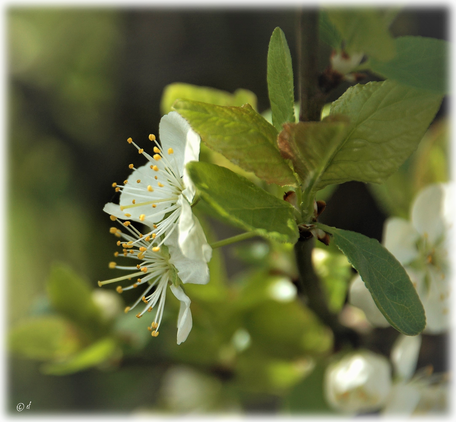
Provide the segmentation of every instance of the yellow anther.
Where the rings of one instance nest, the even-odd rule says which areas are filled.
[[[150,236],[146,236],[146,238],[144,239],[146,242],[150,241]]]
[[[142,252],[144,252],[148,249],[145,247],[141,247],[138,249]]]
[[[98,281],[98,286],[101,287],[102,287],[102,282],[100,281]]]
[[[138,283],[134,283],[132,286],[133,288],[137,288],[138,287]]]
[[[155,239],[157,235],[158,234],[154,233],[152,235],[152,239]]]
[[[152,331],[152,328],[150,327],[147,328],[149,329],[147,330]]]
[[[153,224],[153,228],[156,229],[159,227],[155,224]]]
[[[113,189],[114,188],[118,185],[117,184],[115,181],[112,185]]]
[[[164,185],[162,183],[158,182],[158,186],[160,187],[164,187]]]
[[[158,166],[154,165],[149,166],[152,167],[150,168],[157,172],[158,170],[159,172],[159,170]]]
[[[142,267],[140,270],[145,273],[147,273],[148,269],[147,267]]]
[[[126,227],[127,227],[132,223],[130,221],[126,221],[122,224]]]
[[[129,166],[129,169],[133,169],[134,168],[134,164],[129,164],[128,168]]]
[[[144,215],[146,214],[141,214],[139,217],[140,221],[144,221],[146,216]]]
[[[139,179],[138,178],[137,183],[141,183],[141,180]]]
[[[152,204],[152,207],[155,208],[156,208],[156,204]]]
[[[117,250],[115,253],[114,251],[114,256],[117,257],[119,256],[119,252]]]
[[[140,268],[140,264],[137,264],[136,267],[139,271]]]
[[[144,295],[141,299],[143,302],[147,304],[148,302],[145,296]]]
[[[117,233],[117,228],[115,227],[111,227],[109,230],[110,233],[113,234]]]
[[[174,153],[174,152],[173,148],[169,148],[168,150],[168,154],[170,155]]]
[[[155,161],[159,161],[162,157],[158,154],[155,154],[153,157]]]
[[[129,218],[130,216],[131,218],[131,214],[127,213],[124,214],[124,215]]]
[[[116,263],[114,262],[110,262],[109,264],[109,268],[112,269],[116,267]]]
[[[148,185],[147,188],[147,189],[149,192],[153,192],[154,191],[152,187],[150,186],[152,185]]]
[[[139,154],[142,154],[144,151],[141,147],[138,151]]]
[[[131,144],[133,141],[131,137],[130,136],[127,140],[127,142]]]
[[[136,200],[134,198],[132,201],[132,204],[136,204]]]
[[[158,180],[158,177],[156,176],[154,176],[155,180]],[[155,170],[155,169],[154,168],[154,170]],[[158,170],[157,169],[157,171],[158,171]]]
[[[116,187],[115,190],[116,194],[118,192],[120,192],[120,187]]]
[[[141,318],[142,314],[141,316],[141,313],[139,313],[135,316],[138,318]]]
[[[149,136],[149,140],[151,141],[155,141],[156,139],[155,135],[154,134],[150,134]]]
[[[160,251],[160,247],[153,247],[152,250],[153,252],[157,252]]]
[[[153,149],[153,150],[155,153],[159,153],[160,151],[160,149],[159,148],[155,146]]]
[[[116,290],[120,295],[123,291],[123,290],[121,286],[117,286]]]
[[[128,182],[128,180],[124,180],[123,184],[126,185]]]
[[[151,312],[152,311],[152,307],[149,307],[147,311],[147,312]]]
[[[153,329],[157,329],[158,327],[158,323],[156,322],[152,322],[151,327]]]
[[[126,313],[128,313],[129,312],[131,308],[128,306],[124,309],[125,314]]]
[[[157,337],[159,334],[159,332],[155,330],[154,331],[153,330],[151,334],[153,337]]]
[[[116,221],[117,219],[118,218],[112,215],[110,215],[110,219],[113,221]]]
[[[138,253],[137,258],[141,260],[144,258],[144,253]]]
[[[120,240],[116,242],[117,246],[121,246],[121,241]]]

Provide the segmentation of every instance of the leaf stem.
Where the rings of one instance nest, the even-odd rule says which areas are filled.
[[[210,245],[213,249],[228,245],[234,243],[251,238],[257,236],[257,233],[253,232],[246,232],[226,239],[215,242]]]

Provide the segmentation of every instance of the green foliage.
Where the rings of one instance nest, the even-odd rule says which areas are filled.
[[[99,308],[94,302],[91,295],[91,290],[84,280],[80,278],[77,274],[64,264],[54,264],[47,284],[47,291],[52,307],[58,312],[76,324],[87,333],[90,337],[94,338],[102,334],[105,329],[101,312]]]
[[[332,240],[336,245],[347,257],[349,261],[359,273],[379,309],[391,325],[400,332],[406,335],[417,335],[425,329],[426,319],[423,307],[416,291],[405,270],[395,257],[376,240],[354,232],[329,227],[322,224],[317,224],[320,228],[332,235]]]
[[[329,18],[328,14],[325,10],[321,10],[319,14],[319,39],[334,49],[337,50],[341,48],[342,38],[339,32]]]
[[[272,116],[272,121],[275,128],[280,132],[284,123],[289,122],[295,122],[294,107],[294,91],[292,62],[290,52],[284,33],[280,28],[276,28],[273,33],[270,40],[267,61],[267,78],[269,98],[271,106]]]
[[[248,231],[252,231],[260,235],[284,242],[294,243],[298,237],[298,232],[294,216],[294,209],[292,205],[271,195],[246,179],[225,168],[208,163],[192,162],[187,165],[188,171],[202,198],[223,217],[229,220],[235,225]]]
[[[439,108],[442,97],[431,92],[408,87],[389,81],[382,82],[371,82],[365,85],[357,85],[347,90],[331,107],[331,115],[345,115],[351,120],[348,134],[335,152],[327,162],[326,169],[320,180],[318,187],[320,188],[332,183],[341,183],[353,180],[365,182],[380,183],[396,171],[417,147],[421,139]]]
[[[24,319],[21,323],[17,325],[10,331],[8,339],[8,345],[10,350],[28,359],[41,360],[45,360],[64,359],[76,352],[80,347],[80,343],[77,331],[74,326],[65,319],[59,316],[50,315],[41,317]]]
[[[199,133],[203,141],[207,146],[220,153],[242,169],[253,172],[260,178],[269,183],[275,183],[279,185],[296,185],[296,180],[292,171],[280,154],[276,146],[277,133],[274,127],[248,105],[241,107],[223,107],[199,102],[179,100],[174,104],[174,108],[187,120],[195,131]]]
[[[238,89],[232,94],[228,92],[214,88],[198,86],[185,83],[173,83],[166,86],[161,99],[160,108],[162,114],[166,114],[172,110],[173,103],[179,99],[183,99],[207,103],[223,106],[241,106],[248,103],[256,110],[257,106],[257,99],[255,94],[248,90],[242,89]]]
[[[301,179],[304,189],[309,192],[319,189],[324,186],[325,174],[326,169],[337,156],[339,150],[346,139],[348,124],[348,119],[343,116],[330,116],[319,122],[309,122],[289,123],[284,126],[284,130],[279,134],[278,143],[282,155],[293,163],[294,169]]]
[[[341,35],[341,37],[345,42],[345,51],[350,54],[355,53],[363,53],[378,60],[385,61],[391,60],[395,54],[395,46],[394,41],[388,29],[389,22],[381,11],[372,8],[356,9],[335,9],[327,9],[326,12],[331,22]]]
[[[379,205],[384,211],[387,214],[409,219],[409,214],[412,201],[421,189],[430,184],[442,182],[447,182],[449,179],[449,166],[447,158],[449,153],[448,149],[450,136],[449,131],[448,122],[444,121],[437,121],[431,125],[419,145],[417,149],[401,167],[381,185],[373,184],[368,185],[369,189],[377,200]]]
[[[73,356],[69,359],[62,362],[55,362],[43,364],[42,369],[43,373],[51,375],[65,375],[83,370],[102,364],[108,359],[114,356],[117,352],[117,343],[112,337],[106,337],[92,344]]]
[[[364,65],[369,68],[374,72],[385,78],[397,81],[405,85],[417,88],[430,90],[439,94],[443,94],[447,93],[448,76],[448,60],[449,44],[445,41],[431,38],[412,36],[404,36],[394,40],[396,48],[396,55],[388,61],[380,60],[373,57]]]

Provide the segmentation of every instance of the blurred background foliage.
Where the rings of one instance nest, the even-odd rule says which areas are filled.
[[[286,35],[293,56],[296,49],[295,9],[119,9],[15,7],[6,10],[8,95],[7,104],[8,199],[7,204],[7,275],[8,378],[7,383],[8,411],[15,412],[16,403],[33,401],[29,412],[223,412],[303,412],[328,411],[320,390],[325,357],[332,351],[332,335],[310,310],[297,303],[292,248],[256,239],[215,252],[210,267],[212,280],[208,286],[185,286],[191,299],[194,327],[187,341],[177,347],[175,323],[179,304],[169,295],[160,337],[152,340],[144,322],[122,312],[123,307],[137,298],[131,295],[118,296],[109,288],[99,289],[96,281],[113,277],[107,265],[115,249],[115,239],[108,233],[111,222],[101,208],[115,197],[110,184],[126,179],[129,162],[139,163],[137,152],[124,141],[130,136],[140,143],[147,140],[148,133],[157,133],[159,119],[171,100],[162,96],[167,85],[177,82],[207,86],[234,93],[231,101],[255,100],[258,112],[267,112],[266,58],[269,39],[275,27],[280,26]],[[326,193],[327,208],[321,220],[325,223],[381,239],[383,222],[388,215],[408,216],[410,201],[424,184],[448,179],[448,129],[445,103],[416,153],[382,187],[350,182]],[[348,283],[353,274],[345,259],[333,249],[316,249],[314,258],[332,309],[337,312],[343,308]],[[401,10],[391,28],[393,35],[420,35],[446,39],[448,11],[443,9]],[[433,361],[437,370],[445,367],[445,337],[436,335],[426,343],[426,336],[420,357],[424,365]],[[393,329],[373,330],[361,324],[374,351],[386,354],[397,333]],[[236,230],[208,217],[205,222],[212,240],[236,234]],[[329,47],[321,44],[321,69],[328,65]],[[203,158],[222,164],[221,159],[203,150]],[[348,87],[348,82],[332,94],[331,102]]]

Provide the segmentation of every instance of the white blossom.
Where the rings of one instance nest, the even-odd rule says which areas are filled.
[[[449,254],[454,212],[454,184],[434,184],[423,189],[416,198],[412,206],[410,221],[395,216],[386,221],[384,231],[384,245],[398,260],[404,267],[417,291],[425,310],[427,324],[424,332],[433,334],[440,333],[448,329],[449,322],[450,270]],[[358,276],[354,280],[351,286],[349,296],[350,303],[362,309],[365,313],[368,320],[375,326],[383,327],[388,326],[388,322],[378,310],[370,294]]]
[[[391,371],[389,362],[385,357],[366,350],[348,354],[340,360],[329,365],[325,372],[324,387],[325,396],[329,404],[335,409],[344,413],[355,414],[378,410],[383,406],[390,392],[392,384],[391,377]]]
[[[200,136],[192,130],[188,122],[176,112],[172,112],[162,117],[159,127],[159,136],[161,144],[157,143],[154,135],[150,135],[149,139],[154,142],[153,155],[147,153],[129,138],[128,142],[134,145],[140,153],[148,159],[149,163],[138,168],[132,164],[128,167],[134,170],[123,185],[112,184],[120,193],[119,205],[112,203],[106,204],[104,208],[105,212],[120,219],[136,221],[144,224],[150,228],[148,234],[152,240],[154,250],[158,251],[162,245],[167,245],[173,233],[177,233],[178,244],[184,256],[193,260],[200,260],[204,262],[209,262],[212,250],[208,244],[203,230],[198,220],[193,214],[191,207],[195,197],[195,188],[187,173],[185,166],[189,161],[198,161],[200,148]]]
[[[207,264],[200,260],[191,260],[185,257],[177,243],[177,233],[173,232],[169,237],[168,245],[156,250],[153,246],[154,240],[150,234],[142,235],[129,221],[123,222],[126,232],[113,227],[109,230],[119,238],[117,245],[123,248],[122,253],[115,252],[115,256],[136,261],[131,265],[121,266],[114,262],[109,263],[109,267],[128,271],[126,275],[103,281],[98,282],[99,286],[107,284],[120,282],[124,280],[137,279],[134,283],[126,287],[117,286],[118,293],[144,286],[145,288],[134,304],[125,308],[126,313],[131,311],[141,302],[145,303],[144,309],[136,314],[138,318],[155,309],[155,317],[149,328],[153,337],[158,336],[160,325],[162,321],[168,287],[180,302],[177,326],[177,344],[184,342],[192,328],[192,317],[190,309],[191,301],[185,293],[181,285],[186,283],[205,284],[209,281],[209,274]]]

